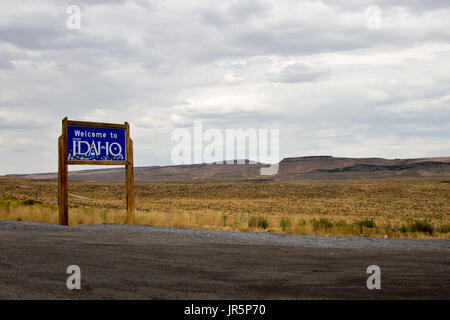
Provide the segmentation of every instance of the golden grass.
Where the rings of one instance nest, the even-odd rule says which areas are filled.
[[[344,235],[374,237],[434,238],[450,238],[450,224],[433,224],[433,233],[421,232],[412,232],[407,229],[408,224],[396,225],[377,223],[375,227],[368,227],[360,226],[361,222],[348,222],[344,220],[334,221],[326,218],[316,219],[316,217],[306,216],[289,217],[285,216],[260,216],[245,214],[224,215],[212,210],[202,211],[166,212],[154,211],[136,211],[135,224],[154,226],[229,231],[252,232],[260,232],[264,231],[280,233],[288,233],[308,235]],[[19,204],[6,207],[0,205],[0,219],[24,221],[31,221],[51,223],[58,223],[58,213],[55,207],[38,205],[26,206]],[[126,224],[126,211],[113,209],[74,208],[70,210],[69,225],[73,226],[91,224]]]
[[[357,235],[377,237],[423,237],[450,238],[450,183],[404,184],[310,184],[288,183],[238,183],[192,184],[138,183],[136,187],[136,224],[170,227],[236,231],[263,231],[326,235]],[[109,223],[124,223],[126,219],[125,206],[125,192],[123,184],[105,183],[92,183],[70,182],[70,193],[90,198],[89,200],[70,198],[69,221],[71,225]],[[48,205],[0,207],[0,219],[38,221],[54,223],[58,222],[56,206],[56,183],[28,181],[19,179],[5,179],[0,182],[0,197],[15,197],[18,201],[28,198],[40,199]],[[418,221],[428,224],[433,228],[433,233],[422,231],[414,223]],[[360,221],[373,221],[376,226],[368,227]]]

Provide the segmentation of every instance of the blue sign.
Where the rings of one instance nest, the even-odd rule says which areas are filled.
[[[68,160],[77,160],[82,161],[86,160],[93,161],[126,161],[126,129],[96,127],[80,126],[68,125],[67,130],[68,146]]]

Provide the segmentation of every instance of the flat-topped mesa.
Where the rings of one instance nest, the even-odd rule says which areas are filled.
[[[333,158],[333,156],[323,155],[319,156],[313,156],[295,157],[288,157],[283,159],[280,163],[285,162],[296,162],[300,160],[317,159]]]
[[[288,172],[293,173],[293,172],[298,173],[307,172],[319,169],[329,169],[340,168],[353,165],[357,162],[355,159],[347,158],[337,158],[330,156],[306,156],[306,157],[284,158],[280,163],[280,174],[286,173],[287,175]]]
[[[381,158],[348,158],[328,156],[308,156],[304,157],[284,158],[280,163],[280,175],[286,174],[310,172],[316,170],[323,170],[340,169],[353,166],[360,164],[371,165],[391,165],[394,163],[402,161],[400,160],[389,160]]]
[[[357,158],[346,158],[323,155],[319,156],[292,157],[283,159],[279,164],[279,172],[272,176],[261,176],[259,168],[269,166],[260,163],[252,164],[245,158],[245,164],[238,164],[236,160],[231,164],[213,164],[209,163],[163,166],[135,167],[135,180],[141,182],[180,182],[184,183],[197,182],[224,182],[253,181],[260,182],[264,180],[310,182],[333,183],[345,181],[361,182],[380,181],[380,179],[390,179],[389,181],[403,182],[426,181],[445,181],[450,180],[450,157],[421,158],[409,159]],[[124,181],[123,169],[113,169],[74,171],[69,172],[70,181],[88,181],[111,182]],[[43,174],[30,174],[18,175],[15,177],[35,180],[56,180],[56,173],[45,173]]]

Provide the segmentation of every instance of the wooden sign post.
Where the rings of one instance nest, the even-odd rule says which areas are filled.
[[[125,165],[126,198],[127,214],[127,224],[134,224],[134,185],[133,142],[130,137],[129,123],[119,124],[97,123],[93,122],[77,121],[68,120],[67,117],[62,120],[62,134],[58,140],[58,191],[59,223],[62,225],[69,225],[68,206],[68,165]]]

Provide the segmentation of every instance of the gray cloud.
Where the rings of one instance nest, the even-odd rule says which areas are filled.
[[[295,83],[302,82],[313,82],[318,81],[327,77],[329,72],[321,68],[316,68],[307,65],[303,63],[295,63],[287,65],[280,70],[274,73],[269,73],[268,76],[272,81],[279,82]]]
[[[176,128],[193,126],[194,120],[203,120],[206,127],[224,130],[228,128],[280,128],[282,156],[321,154],[392,157],[441,156],[449,154],[450,50],[450,7],[448,1],[377,1],[382,13],[381,30],[367,30],[365,10],[373,1],[219,1],[212,6],[210,1],[77,1],[10,1],[3,2],[0,20],[0,152],[10,155],[2,165],[0,173],[56,171],[56,141],[61,129],[61,119],[66,116],[72,119],[131,123],[137,165],[170,164],[171,132]],[[79,3],[82,10],[82,30],[66,29],[66,6]],[[40,162],[33,161],[37,149],[40,153]]]

